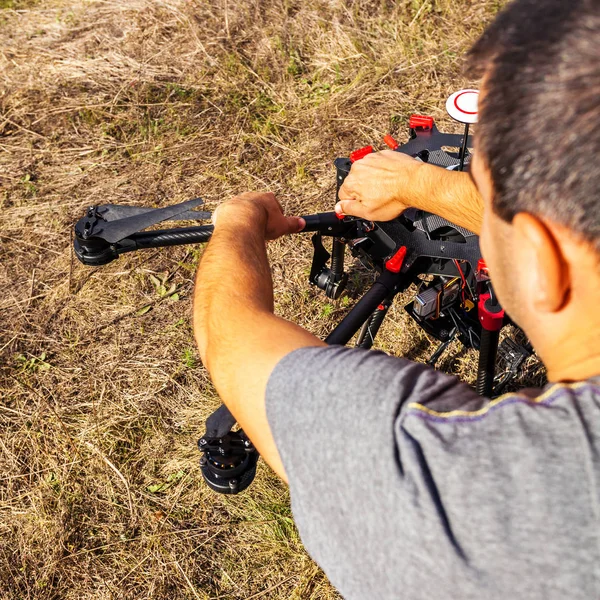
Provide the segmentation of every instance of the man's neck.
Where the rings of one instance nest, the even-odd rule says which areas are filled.
[[[557,336],[544,342],[535,344],[537,351],[547,368],[549,382],[569,382],[582,381],[595,376],[600,376],[600,327],[593,327],[591,323],[588,332],[574,331],[567,337]]]

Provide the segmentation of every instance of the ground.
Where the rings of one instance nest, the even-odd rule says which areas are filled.
[[[380,147],[385,132],[405,141],[410,113],[432,114],[446,130],[458,130],[444,115],[445,97],[461,87],[478,84],[462,75],[464,52],[504,2],[490,0],[101,0],[0,0],[0,450],[0,598],[338,599],[338,595],[304,550],[292,520],[287,489],[262,463],[254,486],[236,498],[214,495],[201,481],[195,444],[206,417],[220,403],[194,348],[190,324],[192,281],[203,248],[192,246],[132,253],[101,269],[80,265],[71,253],[72,226],[88,205],[111,202],[161,207],[201,195],[211,208],[238,191],[274,190],[289,213],[302,214],[333,208],[335,188],[332,160],[370,142]],[[347,295],[333,303],[307,284],[311,253],[309,236],[297,236],[270,244],[278,313],[324,336],[358,297],[365,275],[352,277]],[[422,361],[434,349],[429,339],[406,318],[399,303],[382,331],[377,347]],[[473,355],[453,349],[441,366],[472,382]]]

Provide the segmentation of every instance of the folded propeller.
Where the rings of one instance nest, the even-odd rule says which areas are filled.
[[[163,221],[202,220],[210,218],[211,212],[191,210],[205,203],[200,197],[178,204],[158,209],[133,206],[124,206],[109,204],[95,206],[88,209],[87,215],[78,221],[75,227],[76,235],[82,239],[99,238],[111,244],[116,243]]]

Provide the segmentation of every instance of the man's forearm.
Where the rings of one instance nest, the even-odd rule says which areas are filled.
[[[219,345],[230,343],[244,332],[252,315],[272,312],[273,308],[272,280],[267,255],[263,231],[265,224],[260,222],[261,217],[257,214],[248,216],[249,219],[256,218],[257,226],[253,229],[231,221],[216,228],[212,238],[203,255],[196,279],[194,310],[194,327],[196,338],[202,359],[210,370],[210,359],[223,353]]]
[[[449,171],[434,165],[418,161],[402,153],[387,150],[377,153],[368,155],[354,164],[339,192],[339,201],[336,207],[336,211],[375,221],[388,221],[397,217],[407,208],[412,207],[436,214],[456,224],[477,233],[481,230],[483,211],[483,203],[480,195],[469,174],[461,172]]]
[[[271,373],[280,360],[295,349],[308,346],[317,346],[325,344],[306,330],[273,314],[273,289],[266,249],[265,237],[275,238],[282,234],[300,230],[297,218],[283,216],[273,196],[250,195],[250,200],[227,203],[227,211],[218,213],[214,234],[206,249],[197,274],[194,302],[194,331],[201,357],[222,400],[268,464],[285,480],[285,473],[271,432],[266,413],[266,389]],[[255,207],[251,199],[263,206]]]
[[[415,188],[411,194],[416,208],[439,215],[451,222],[477,234],[480,234],[483,217],[483,201],[476,187],[468,173],[444,170],[436,166],[424,164],[417,169],[417,176],[415,182]]]

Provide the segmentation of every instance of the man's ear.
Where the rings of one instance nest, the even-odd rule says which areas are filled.
[[[553,232],[543,221],[528,213],[518,213],[514,218],[512,223],[515,233],[515,242],[527,251],[523,254],[527,256],[530,262],[527,267],[533,278],[533,306],[540,311],[548,313],[555,313],[563,308],[569,297],[571,289],[571,280],[568,263],[563,255],[560,245],[555,237]]]

